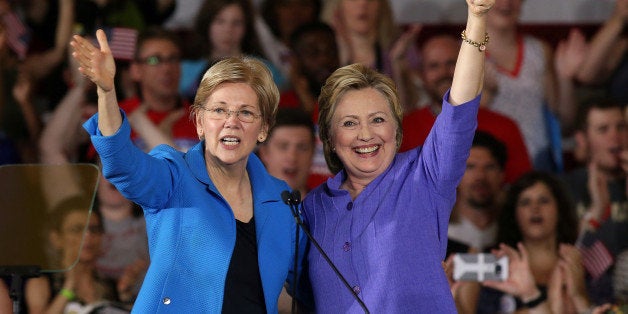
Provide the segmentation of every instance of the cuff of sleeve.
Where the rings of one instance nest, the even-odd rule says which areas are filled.
[[[87,131],[91,138],[92,143],[100,156],[103,157],[116,154],[116,152],[124,149],[127,145],[132,144],[131,139],[131,127],[124,111],[120,109],[120,112],[122,116],[122,123],[119,129],[113,135],[107,136],[102,135],[102,134],[98,127],[98,114],[94,115],[83,124],[83,128]]]

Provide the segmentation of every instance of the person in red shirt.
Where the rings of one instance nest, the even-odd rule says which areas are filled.
[[[138,85],[139,95],[120,101],[120,106],[129,117],[132,128],[131,136],[135,145],[147,151],[160,144],[168,144],[180,150],[185,151],[199,141],[194,125],[190,119],[190,104],[179,96],[178,86],[181,75],[180,67],[181,53],[181,47],[173,34],[160,28],[150,28],[141,33],[138,38],[135,55],[130,66],[131,77]]]
[[[402,124],[403,132],[403,140],[399,150],[402,152],[423,144],[441,109],[442,96],[451,85],[458,52],[460,44],[460,40],[448,35],[434,35],[424,43],[421,54],[422,60],[418,70],[425,91],[429,98],[426,104],[420,108],[405,114]],[[507,148],[507,160],[505,168],[505,183],[511,183],[522,174],[532,169],[532,165],[519,128],[512,119],[481,106],[478,113],[478,130],[489,133],[505,144]],[[490,98],[486,89],[491,84],[486,84],[481,100],[486,101]]]

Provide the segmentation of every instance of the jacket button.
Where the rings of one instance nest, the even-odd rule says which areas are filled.
[[[357,285],[356,285],[352,287],[352,290],[357,294],[359,294],[361,292],[361,288]]]
[[[162,304],[169,305],[171,303],[171,299],[169,297],[165,297],[162,302],[164,303]]]

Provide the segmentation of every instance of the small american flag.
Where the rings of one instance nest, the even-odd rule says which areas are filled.
[[[136,43],[138,35],[138,30],[131,28],[113,27],[111,28],[104,28],[103,30],[105,31],[113,57],[119,60],[129,60],[133,59],[135,48]],[[98,46],[98,45],[95,39],[94,40],[95,45]]]
[[[28,28],[24,24],[18,16],[18,15],[13,12],[8,12],[2,16],[2,21],[6,29],[7,38],[7,42],[9,46],[16,54],[21,61],[26,57],[28,50],[30,39],[30,33]]]
[[[582,239],[578,245],[578,248],[582,256],[583,265],[594,281],[602,275],[613,265],[614,261],[613,256],[602,242],[598,239],[596,239],[591,235],[588,232]]]

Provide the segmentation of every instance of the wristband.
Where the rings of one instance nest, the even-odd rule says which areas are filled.
[[[547,295],[545,289],[540,289],[540,294],[535,298],[529,301],[525,302],[516,297],[517,309],[533,308],[539,305],[547,300]]]
[[[76,297],[75,293],[71,290],[64,288],[62,288],[59,293],[61,295],[67,299],[69,301],[71,301],[75,299]]]

